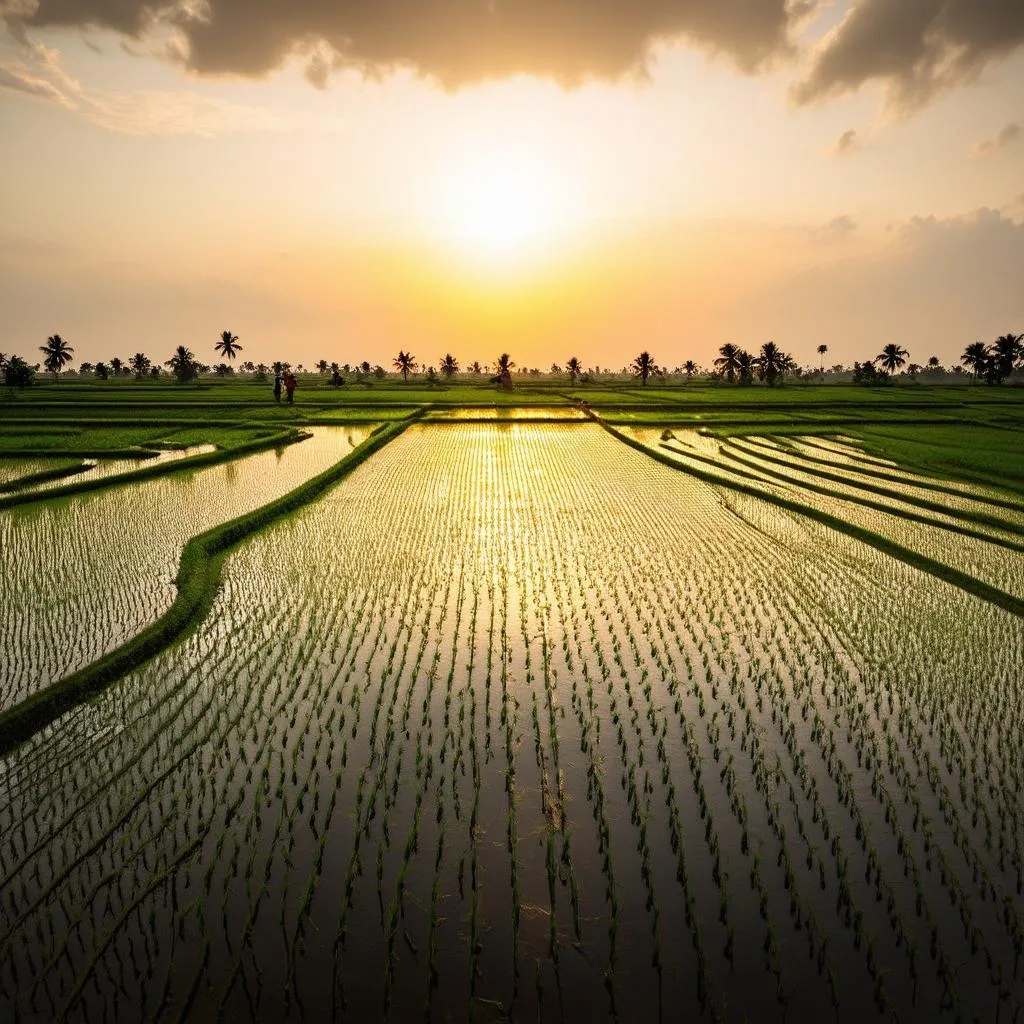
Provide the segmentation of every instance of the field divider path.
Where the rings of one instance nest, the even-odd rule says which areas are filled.
[[[172,644],[207,615],[219,583],[224,559],[233,548],[266,527],[319,497],[341,479],[401,433],[424,413],[420,409],[405,419],[383,426],[336,464],[272,502],[191,538],[182,552],[176,582],[179,591],[172,605],[157,621],[119,647],[81,669],[39,691],[0,714],[0,756],[7,753],[68,710],[95,695]]]
[[[175,459],[118,474],[77,481],[62,486],[41,490],[26,491],[0,496],[0,510],[32,503],[54,500],[89,491],[138,482],[186,470],[206,467],[234,460],[239,457],[305,440],[310,435],[293,426],[266,437],[256,439],[228,448],[221,448],[181,459]],[[74,456],[89,457],[150,459],[160,453],[156,450],[129,450],[74,452]],[[41,474],[33,482],[38,483],[43,481]],[[40,455],[36,449],[26,454]],[[5,457],[11,453],[3,452]]]
[[[591,411],[591,418],[619,441],[652,459],[674,470],[687,473],[711,485],[740,492],[795,514],[809,518],[860,541],[884,553],[995,605],[1016,616],[1024,618],[1024,600],[958,570],[896,543],[878,534],[798,501],[691,466],[684,466],[679,461],[628,436]]]
[[[757,458],[788,470],[808,473],[820,478],[888,498],[901,503],[915,505],[923,509],[1017,535],[1021,533],[1019,526],[998,516],[954,507],[858,479],[851,479],[816,466],[802,469],[786,459],[765,451],[758,451]],[[847,500],[853,500],[879,510],[904,516],[908,513],[861,496],[846,495],[821,485],[809,484],[780,473],[774,473],[780,480]],[[749,468],[755,468],[756,464],[743,457],[748,452],[733,439],[720,437],[722,455]],[[1003,542],[986,534],[957,528],[957,532],[964,532],[979,539],[999,543]],[[951,528],[929,517],[922,517],[922,522],[944,528]],[[1024,545],[1013,544],[1015,550],[1024,550]],[[762,468],[761,472],[771,472]]]

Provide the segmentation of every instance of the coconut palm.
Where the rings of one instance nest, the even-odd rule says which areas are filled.
[[[570,377],[571,383],[575,383],[577,378],[582,372],[582,365],[579,359],[574,356],[569,359],[566,365],[566,369]]]
[[[408,382],[408,376],[411,371],[415,370],[417,364],[413,355],[404,351],[400,351],[393,362],[394,367],[401,372],[406,383]],[[366,372],[369,372],[369,364],[365,364],[367,368]]]
[[[730,343],[726,343],[719,348],[719,357],[713,362],[727,373],[727,380],[731,383],[735,382],[736,374],[740,369],[739,356],[741,351],[737,345]]]
[[[243,348],[238,342],[238,337],[232,334],[230,330],[226,330],[221,333],[220,339],[215,345],[215,352],[223,356],[229,360],[235,360],[237,353]]]
[[[998,337],[992,347],[991,353],[996,363],[997,374],[1000,382],[1005,377],[1010,375],[1015,367],[1024,357],[1024,335],[1017,335],[1011,333]]]
[[[692,360],[688,360],[684,363],[682,368],[686,376],[687,381],[690,381],[697,369],[696,363]]]
[[[756,357],[744,349],[740,349],[737,353],[736,358],[737,367],[741,384],[751,384],[754,372],[758,365]]]
[[[47,339],[46,345],[40,346],[40,350],[45,356],[44,364],[47,371],[53,373],[55,381],[65,365],[70,362],[74,350],[63,340],[59,334],[55,334]]]
[[[656,365],[652,357],[647,351],[643,351],[636,357],[630,365],[630,369],[632,373],[641,378],[642,385],[646,386],[648,379],[652,373],[656,372]]]
[[[479,361],[475,361],[470,365],[470,370],[473,374],[478,376],[482,373],[482,369],[481,365]]]
[[[144,353],[138,352],[132,357],[130,365],[137,378],[141,378],[148,374],[151,367],[151,360]]]
[[[198,375],[199,367],[195,360],[194,354],[184,345],[178,345],[174,354],[166,363],[180,383],[186,383],[194,379]]]
[[[768,341],[762,345],[759,357],[756,360],[760,375],[770,386],[774,386],[780,375],[784,371],[786,364],[786,356],[773,341]]]
[[[324,359],[320,359],[316,364],[318,372],[322,375],[326,375],[328,371],[329,367],[328,361]]]
[[[982,341],[977,341],[966,346],[960,362],[972,371],[974,378],[980,377],[985,370],[989,355],[987,346]]]
[[[822,374],[824,369],[824,355],[828,352],[828,348],[827,344],[819,344],[817,347],[817,351],[820,357],[820,367]]]
[[[885,345],[882,351],[876,359],[879,361],[884,369],[891,373],[895,371],[906,363],[906,358],[909,354],[907,350],[895,343],[890,343]]]
[[[440,362],[440,369],[446,379],[450,380],[459,370],[459,365],[454,356],[449,353],[447,353]]]

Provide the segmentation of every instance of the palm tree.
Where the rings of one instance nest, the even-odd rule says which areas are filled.
[[[70,360],[74,350],[63,340],[59,334],[55,334],[47,339],[46,345],[40,346],[40,350],[45,356],[44,364],[47,371],[52,372],[55,380],[62,369]]]
[[[110,367],[114,376],[120,376],[124,367],[124,362],[119,357],[115,357],[110,360]]]
[[[978,379],[985,370],[989,355],[988,347],[982,341],[977,341],[968,345],[965,349],[960,362],[972,371],[974,378]]]
[[[736,359],[737,367],[739,372],[741,384],[751,384],[753,377],[753,373],[757,365],[757,359],[745,350],[742,349],[737,352]]]
[[[1011,374],[1016,364],[1024,358],[1024,335],[1017,335],[1011,333],[998,337],[992,347],[992,355],[996,362],[999,381]]]
[[[151,366],[151,360],[144,353],[138,352],[133,357],[131,361],[131,367],[137,378],[141,378],[148,374]]]
[[[894,343],[888,343],[883,349],[877,359],[888,372],[892,373],[906,363],[906,358],[909,354],[907,350]]]
[[[643,351],[631,363],[630,368],[633,373],[641,378],[642,385],[646,386],[649,376],[656,371],[656,365],[652,357],[647,351]]]
[[[406,383],[408,382],[408,378],[409,372],[415,370],[417,364],[413,355],[404,351],[400,351],[393,362],[394,367],[401,372]]]
[[[498,383],[505,388],[512,388],[511,370],[515,365],[508,353],[501,353],[498,358],[496,365]]]
[[[824,370],[824,355],[828,352],[828,348],[827,344],[819,344],[817,347],[817,351],[820,357],[820,367],[822,374]]]
[[[191,381],[197,376],[199,368],[191,351],[183,345],[178,345],[174,354],[166,363],[180,383],[185,383]]]
[[[941,365],[939,357],[933,355],[928,359],[927,364],[929,371],[937,371]]]
[[[238,342],[238,337],[232,334],[230,330],[226,330],[221,333],[220,341],[215,344],[215,352],[222,355],[230,360],[235,360],[237,353],[243,348]]]
[[[255,363],[251,360],[245,360],[241,366],[241,368],[244,372],[251,373],[255,372],[256,368]]]
[[[318,372],[322,375],[326,375],[328,371],[329,365],[326,359],[320,359],[316,364]]]
[[[687,381],[690,381],[697,369],[696,363],[692,360],[687,360],[683,365],[683,370],[686,376]]]
[[[566,365],[566,369],[570,377],[570,382],[574,384],[577,378],[582,372],[582,365],[579,359],[574,356],[569,359]]]
[[[740,367],[739,359],[740,351],[739,347],[731,343],[725,343],[719,350],[719,357],[714,362],[716,366],[720,367],[726,372],[729,383],[735,382],[735,376]]]
[[[450,380],[459,370],[459,365],[454,356],[449,353],[443,357],[440,363],[440,369],[446,379]]]
[[[784,354],[772,340],[762,344],[760,355],[757,362],[761,376],[770,386],[774,386],[779,376],[783,372],[786,358]]]
[[[482,373],[482,369],[481,365],[479,361],[475,361],[470,365],[470,370],[474,375],[478,376]]]

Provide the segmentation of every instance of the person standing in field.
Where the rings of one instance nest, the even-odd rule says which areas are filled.
[[[289,371],[284,378],[284,386],[288,404],[293,404],[294,396],[294,392],[296,385],[296,377]]]
[[[276,372],[274,380],[274,397],[276,402],[280,405],[281,397],[282,384],[283,378],[281,372]]]

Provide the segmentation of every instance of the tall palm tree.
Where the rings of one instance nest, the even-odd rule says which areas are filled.
[[[131,363],[131,367],[137,378],[141,378],[148,374],[151,367],[151,360],[144,353],[138,352],[132,358]]]
[[[779,376],[783,372],[786,356],[773,341],[768,341],[762,345],[757,363],[761,376],[770,386],[774,386]]]
[[[400,351],[393,362],[394,367],[401,372],[406,383],[408,382],[408,374],[415,369],[417,364],[413,355],[404,351]]]
[[[988,347],[982,341],[977,341],[966,346],[960,362],[972,371],[974,378],[978,379],[985,370],[989,355]]]
[[[454,356],[449,353],[447,353],[440,362],[440,369],[446,379],[450,380],[459,370],[459,365]]]
[[[997,338],[992,347],[992,354],[997,364],[997,372],[1001,382],[1002,378],[1010,375],[1017,363],[1024,359],[1024,335],[1017,335],[1010,333]]]
[[[174,354],[166,363],[180,383],[185,383],[194,379],[198,374],[198,367],[193,353],[183,345],[178,345]]]
[[[71,359],[74,350],[63,340],[58,333],[47,338],[47,342],[44,346],[40,346],[40,350],[45,356],[44,364],[47,371],[53,373],[55,381],[62,369]]]
[[[737,352],[736,361],[741,384],[750,384],[753,379],[753,373],[757,365],[757,359],[743,348]]]
[[[243,348],[238,342],[238,337],[228,330],[221,332],[220,340],[215,345],[215,352],[225,357],[230,360],[235,360],[237,353]]]
[[[473,374],[478,376],[482,373],[482,369],[481,365],[479,361],[475,361],[470,365],[470,370]]]
[[[570,382],[574,384],[577,378],[582,372],[582,365],[579,359],[574,356],[569,359],[566,365],[566,369],[570,377]]]
[[[740,350],[737,345],[730,343],[726,343],[719,348],[719,357],[714,360],[715,365],[723,369],[727,375],[727,380],[731,383],[735,382],[736,373],[740,368],[739,358]]]
[[[329,365],[326,359],[320,359],[316,364],[318,372],[322,375],[326,375],[328,371]]]
[[[907,350],[895,343],[890,343],[885,345],[880,355],[876,357],[881,364],[891,374],[906,363],[906,358],[909,354]]]
[[[697,369],[696,363],[692,360],[687,360],[683,365],[683,370],[686,376],[687,381],[690,381]]]
[[[633,373],[641,378],[642,385],[646,386],[648,379],[652,373],[656,372],[656,365],[651,355],[647,351],[643,351],[632,362],[630,368]]]
[[[827,344],[819,344],[817,347],[817,351],[820,357],[820,367],[822,374],[824,367],[824,355],[828,352],[828,348]]]

